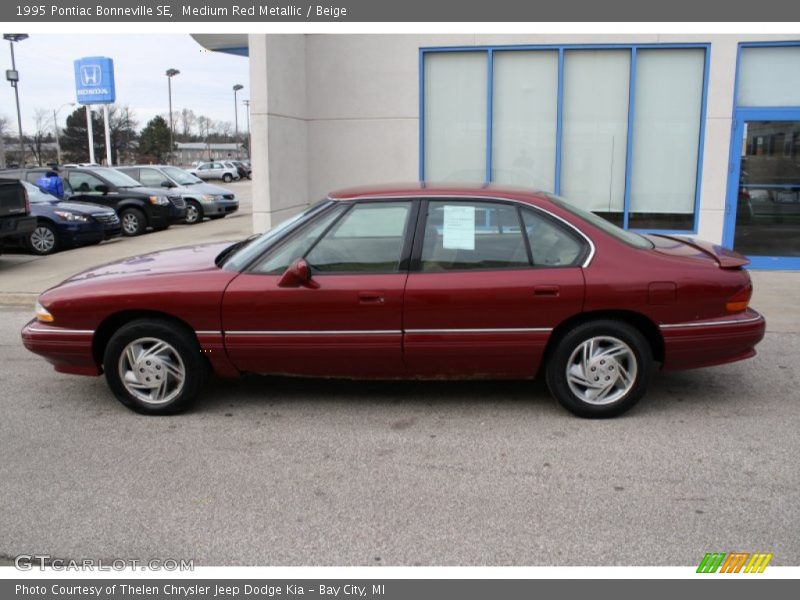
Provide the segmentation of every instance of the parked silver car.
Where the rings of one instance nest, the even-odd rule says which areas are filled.
[[[186,223],[191,224],[202,222],[205,216],[213,220],[238,211],[239,203],[234,193],[223,187],[207,183],[189,172],[179,167],[164,165],[135,165],[116,168],[146,186],[170,188],[173,194],[178,194],[186,201]]]
[[[190,173],[204,180],[219,179],[228,182],[239,179],[239,173],[234,165],[227,166],[221,161],[207,162],[201,163],[196,167],[189,169]]]

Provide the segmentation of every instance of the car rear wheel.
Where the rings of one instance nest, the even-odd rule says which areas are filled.
[[[169,322],[152,319],[142,319],[126,324],[116,332],[107,345],[104,355],[103,365],[108,385],[121,403],[139,413],[151,415],[166,415],[179,413],[189,406],[202,388],[208,373],[208,366],[193,335],[181,326]]]
[[[120,217],[123,235],[128,236],[137,236],[143,234],[146,229],[146,218],[144,214],[141,210],[134,208],[126,208],[121,212]]]
[[[231,174],[225,173],[222,178],[224,182],[229,183],[231,182],[233,178]]]
[[[203,221],[203,212],[201,207],[199,203],[194,200],[187,200],[185,223],[192,225]]]
[[[27,243],[29,251],[33,254],[42,256],[51,254],[57,251],[59,244],[58,235],[56,229],[51,225],[43,222],[39,222],[33,232],[28,236]]]
[[[625,322],[612,320],[597,320],[581,324],[569,331],[558,341],[546,368],[546,379],[550,391],[563,406],[572,413],[585,418],[605,418],[617,416],[628,410],[640,400],[646,392],[652,369],[652,351],[648,342],[638,330]]]

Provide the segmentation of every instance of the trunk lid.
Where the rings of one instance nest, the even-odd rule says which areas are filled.
[[[658,234],[650,234],[646,236],[654,245],[654,250],[662,254],[698,260],[713,261],[722,269],[737,269],[749,264],[750,260],[746,257],[734,251],[712,243],[693,238],[674,235]]]

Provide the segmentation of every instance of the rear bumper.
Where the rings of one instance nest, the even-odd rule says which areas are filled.
[[[35,216],[22,216],[18,217],[6,217],[0,218],[0,238],[7,237],[26,235],[30,234],[36,227],[37,220]]]
[[[54,366],[56,371],[64,373],[98,376],[101,372],[93,357],[92,346],[94,331],[90,330],[76,330],[57,327],[41,323],[34,319],[25,325],[21,332],[22,342],[28,350],[43,357]]]
[[[660,328],[664,342],[665,356],[663,369],[689,369],[724,364],[752,357],[756,354],[755,346],[764,338],[766,323],[764,317],[751,308],[745,312],[737,315],[714,319],[675,324],[661,324]]]

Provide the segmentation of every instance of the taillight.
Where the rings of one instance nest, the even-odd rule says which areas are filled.
[[[31,211],[30,202],[27,190],[23,185],[23,190],[25,202],[25,213],[29,215]]]
[[[752,283],[748,283],[745,287],[740,290],[726,302],[726,311],[730,313],[736,313],[743,312],[747,309],[752,293]]]

